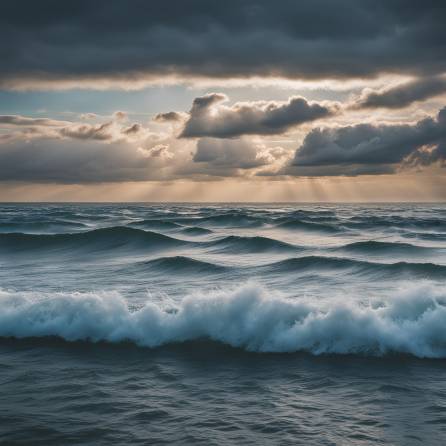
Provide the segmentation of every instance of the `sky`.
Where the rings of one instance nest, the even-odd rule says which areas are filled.
[[[0,201],[39,201],[338,202],[446,201],[446,5],[445,1],[369,0],[224,0],[172,0],[165,2],[150,0],[17,0],[3,3],[0,24]]]

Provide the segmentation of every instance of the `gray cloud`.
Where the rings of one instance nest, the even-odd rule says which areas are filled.
[[[255,134],[259,135],[280,134],[297,125],[332,115],[337,111],[335,106],[322,105],[308,102],[303,97],[292,97],[286,102],[264,101],[241,103],[237,103],[231,106],[223,105],[229,99],[222,93],[212,93],[195,99],[186,122],[181,137],[202,137],[229,138]]]
[[[196,151],[192,160],[192,164],[187,164],[180,169],[179,173],[185,176],[212,177],[234,177],[255,174],[267,169],[276,171],[283,163],[285,159],[289,159],[290,153],[281,147],[268,147],[258,141],[247,138],[233,139],[203,138],[197,141]]]
[[[441,94],[446,93],[446,77],[437,76],[418,79],[392,88],[379,91],[367,91],[360,97],[355,105],[358,108],[401,108],[409,105],[417,101],[421,101]]]
[[[126,135],[136,135],[144,130],[143,129],[141,125],[142,124],[136,123],[133,124],[121,130],[122,133]]]
[[[172,134],[154,133],[138,123],[129,123],[115,114],[113,120],[98,124],[71,122],[62,127],[34,126],[16,129],[0,136],[0,181],[24,181],[70,183],[84,183],[117,181],[170,180],[178,178],[199,178],[221,176],[242,175],[243,171],[270,164],[284,156],[284,149],[277,147],[267,148],[261,143],[246,139],[222,139],[202,138],[196,145],[194,141],[177,140]],[[22,122],[31,122],[25,117],[19,117]],[[209,97],[200,102],[213,102]],[[45,119],[37,122],[47,123]]]
[[[34,118],[26,117],[19,115],[0,115],[0,125],[3,124],[17,126],[64,126],[70,123],[66,121],[62,121],[46,118]]]
[[[11,127],[26,127],[19,132],[14,133],[7,135],[10,137],[16,136],[20,137],[26,134],[30,136],[41,137],[53,137],[58,136],[66,138],[70,138],[86,140],[112,140],[120,135],[125,136],[134,136],[143,133],[145,129],[138,123],[129,124],[127,127],[123,127],[123,121],[125,121],[127,116],[124,112],[115,112],[113,115],[113,120],[94,125],[93,124],[56,120],[49,118],[34,118],[18,115],[0,115],[0,126]],[[91,113],[86,115],[82,115],[80,119],[89,118],[96,118],[97,116]]]
[[[78,0],[74,2],[17,0],[13,2],[3,2],[0,18],[0,84],[5,88],[16,85],[25,80],[50,82],[60,80],[88,81],[92,83],[105,79],[126,80],[130,83],[139,78],[176,74],[182,77],[193,76],[221,77],[282,76],[290,78],[339,78],[373,76],[382,73],[408,73],[416,75],[433,75],[446,72],[446,9],[442,0],[426,0],[422,2],[408,2],[404,0],[379,0],[371,1],[341,0],[335,1],[313,0],[272,2],[268,0],[227,0],[223,2],[204,0],[171,0],[168,5],[154,1],[134,0],[130,8],[125,0]]]
[[[162,123],[176,122],[180,122],[184,120],[187,116],[187,114],[179,112],[177,112],[171,111],[173,112],[159,113],[154,117],[154,121]]]
[[[251,141],[243,140],[225,140],[209,138],[202,138],[197,143],[197,149],[192,161],[199,163],[207,163],[208,165],[226,167],[245,169],[249,169],[266,164],[264,160],[258,158],[258,149]]]
[[[143,137],[148,135],[147,129],[146,129],[139,123],[133,123],[125,127],[120,125],[121,118],[115,118],[117,121],[109,121],[99,124],[94,125],[85,123],[70,123],[70,125],[58,129],[58,133],[61,137],[68,138],[86,140],[97,140],[108,141],[128,138]]]
[[[98,140],[109,140],[113,138],[111,130],[113,122],[108,122],[96,125],[82,124],[73,124],[69,126],[62,128],[60,131],[61,136],[72,138],[87,140],[89,139]]]
[[[331,128],[313,129],[305,138],[302,144],[296,151],[294,159],[291,164],[285,171],[290,174],[305,175],[353,175],[387,173],[392,172],[406,159],[410,159],[412,164],[418,159],[423,160],[423,164],[444,160],[445,152],[444,147],[446,140],[446,108],[442,108],[435,119],[430,118],[424,119],[413,125],[384,125],[378,126],[367,124],[362,124],[338,128]]]
[[[117,143],[105,143],[93,140],[83,141],[49,139],[43,138],[30,141],[16,141],[2,145],[0,149],[0,181],[18,181],[72,183],[86,183],[116,181],[138,181],[162,178],[161,170],[165,165],[166,159],[161,157],[158,152],[153,157],[149,150],[143,151],[123,142]]]

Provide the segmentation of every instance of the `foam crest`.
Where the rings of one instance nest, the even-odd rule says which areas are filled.
[[[149,302],[137,310],[130,310],[124,298],[115,292],[91,293],[65,293],[41,295],[8,291],[0,291],[0,336],[17,338],[55,336],[71,341],[79,340],[116,342],[129,341],[141,346],[152,347],[204,338],[257,352],[297,352],[378,355],[389,353],[402,353],[431,358],[446,358],[446,293],[425,284],[403,291],[391,299],[364,304],[350,300],[346,304],[332,299],[318,303],[273,296],[258,286],[250,284],[230,292],[220,292],[209,295],[186,296],[176,307],[167,307]]]

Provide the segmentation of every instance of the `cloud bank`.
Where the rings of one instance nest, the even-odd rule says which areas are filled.
[[[254,76],[268,76],[301,79],[372,77],[382,73],[403,73],[418,76],[432,76],[446,72],[446,28],[446,9],[442,1],[408,2],[404,0],[381,0],[369,1],[341,0],[334,2],[314,0],[272,2],[268,0],[228,0],[224,2],[201,0],[171,0],[167,8],[164,3],[133,0],[130,6],[125,0],[78,0],[74,2],[17,0],[3,3],[0,18],[0,86],[4,88],[38,87],[55,88],[61,83],[98,87],[111,86],[116,82],[130,86],[140,80],[160,79],[175,76],[182,78],[248,78]]]

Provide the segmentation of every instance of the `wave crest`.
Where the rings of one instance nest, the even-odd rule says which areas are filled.
[[[248,285],[231,292],[186,297],[175,308],[149,303],[134,311],[129,310],[126,301],[117,293],[84,294],[80,293],[37,296],[27,293],[0,291],[0,336],[17,338],[55,336],[71,341],[79,340],[117,342],[130,341],[142,346],[155,347],[170,343],[190,341],[204,338],[257,352],[297,352],[378,355],[393,352],[411,354],[419,357],[446,358],[446,294],[426,285],[402,292],[388,301],[363,304],[356,302],[343,303],[331,300],[317,305],[306,301],[286,299],[278,296],[272,297],[263,289],[255,285]]]

